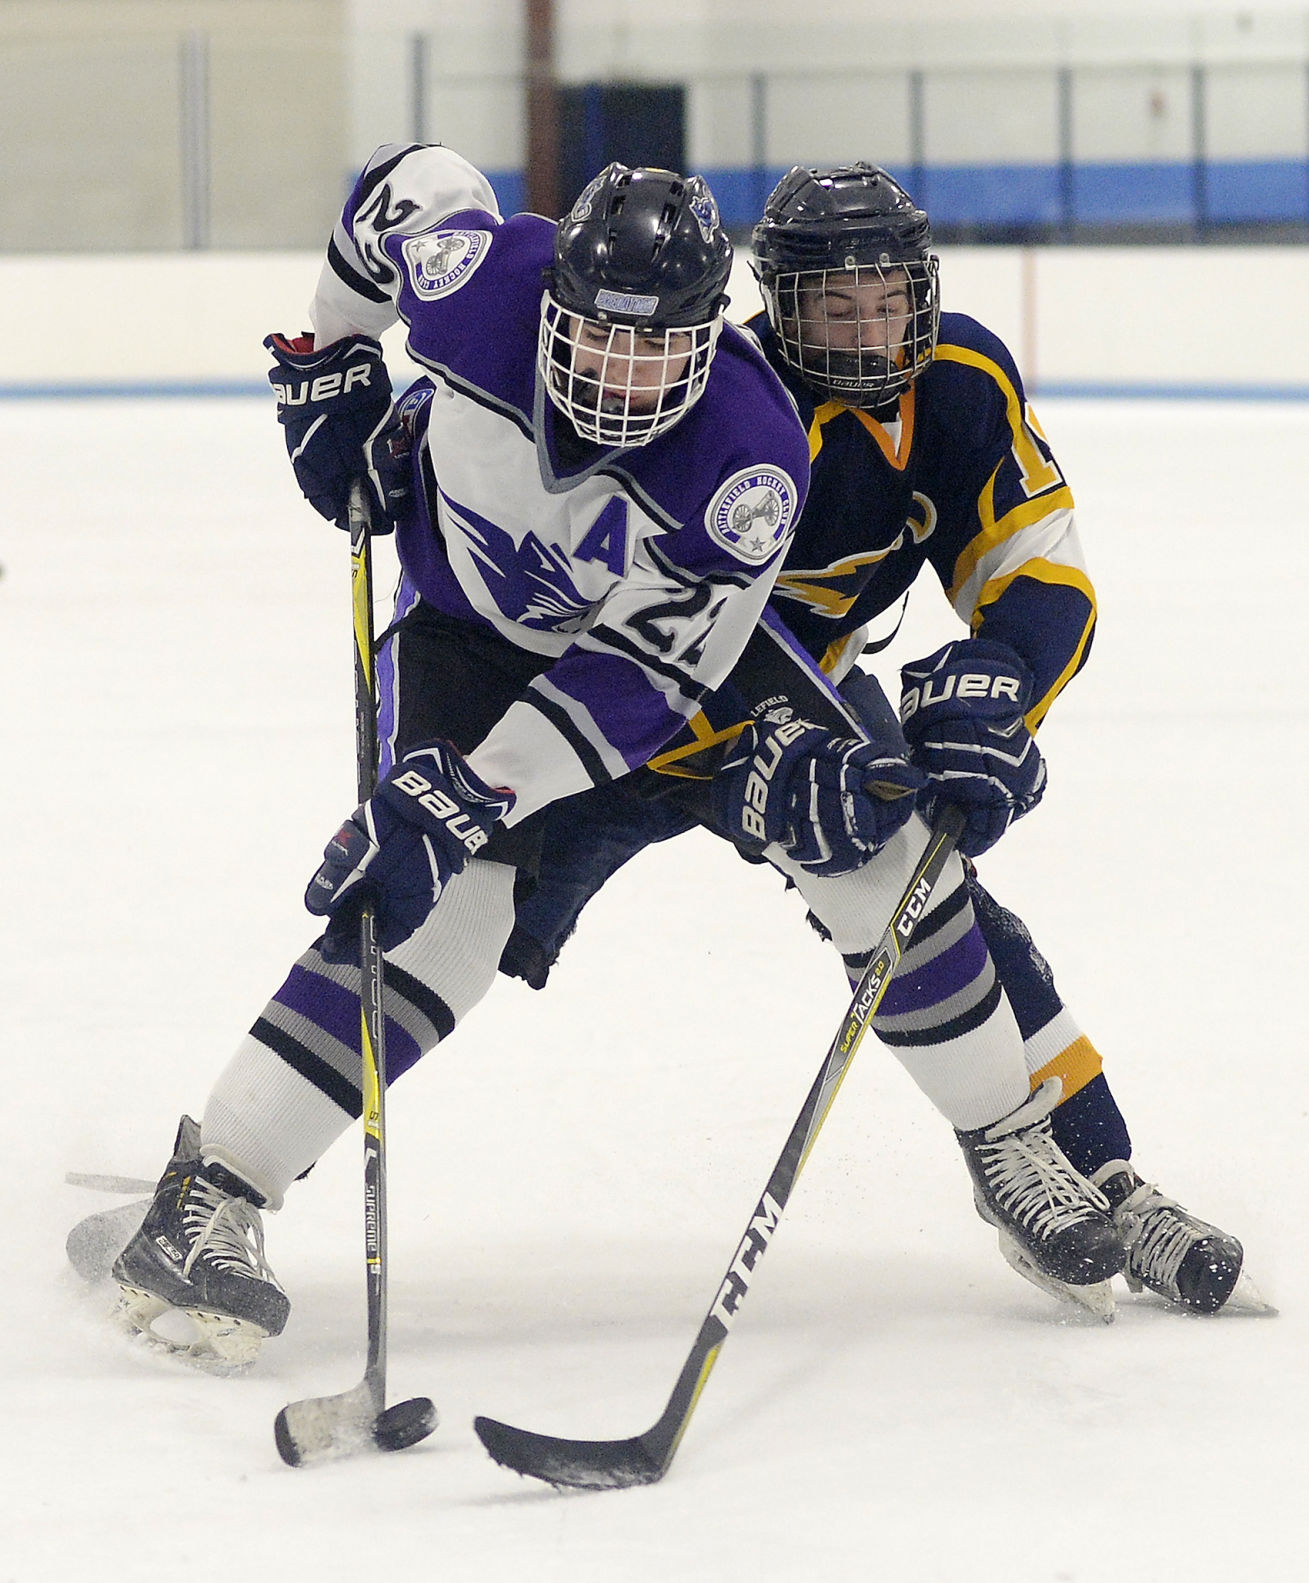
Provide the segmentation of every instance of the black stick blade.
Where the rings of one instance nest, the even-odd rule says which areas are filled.
[[[643,1436],[611,1441],[584,1441],[553,1437],[517,1428],[480,1415],[474,1421],[474,1429],[486,1450],[497,1463],[523,1475],[533,1477],[557,1487],[602,1490],[626,1488],[658,1482],[666,1470],[667,1460],[653,1455]]]

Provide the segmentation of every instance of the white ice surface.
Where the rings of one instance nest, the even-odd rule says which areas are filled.
[[[1303,602],[1309,575],[1309,407],[1045,403],[1042,420],[1074,485],[1103,613],[1094,656],[1041,733],[1052,776],[1044,806],[983,863],[991,887],[1027,919],[1106,1064],[1148,1175],[1239,1236],[1279,1319],[1188,1320],[1123,1294],[1115,1326],[1072,1323],[1007,1269],[974,1212],[953,1138],[873,1039],[855,1064],[667,1479],[646,1491],[562,1497],[493,1466],[469,1427],[477,1411],[562,1435],[627,1436],[654,1422],[842,1012],[843,978],[774,877],[695,837],[643,855],[597,900],[544,995],[503,980],[448,1046],[400,1084],[391,1103],[392,1397],[431,1393],[444,1416],[436,1437],[409,1453],[294,1473],[276,1459],[271,1420],[286,1400],[348,1388],[363,1370],[359,1139],[350,1133],[269,1225],[270,1253],[295,1302],[287,1332],[244,1379],[205,1378],[124,1343],[63,1265],[66,1227],[108,1200],[62,1184],[66,1169],[157,1175],[183,1108],[199,1115],[211,1078],[313,930],[299,899],[323,841],[354,799],[347,544],[300,502],[263,402],[124,402],[3,405],[0,637],[4,809],[0,1014],[7,1085],[0,1386],[0,1583],[126,1578],[439,1579],[444,1583],[892,1579],[899,1583],[1281,1580],[1302,1576],[1309,1406],[1303,1002],[1306,726]],[[921,587],[894,657],[914,659],[955,630],[938,591]]]

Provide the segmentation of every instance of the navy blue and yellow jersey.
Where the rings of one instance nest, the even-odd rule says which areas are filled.
[[[810,491],[769,603],[767,620],[731,677],[691,728],[703,745],[730,732],[730,721],[757,711],[758,702],[782,691],[779,652],[790,638],[794,662],[807,675],[792,701],[798,708],[817,667],[828,674],[852,659],[867,623],[896,604],[928,564],[969,633],[1006,643],[1022,657],[1035,678],[1028,724],[1035,731],[1058,693],[1086,660],[1095,623],[1095,599],[1075,529],[1073,496],[1024,394],[1020,375],[1004,343],[965,314],[943,313],[934,360],[891,412],[878,418],[835,402],[818,403],[783,362],[763,314],[748,323],[795,401],[810,440]],[[655,767],[674,769],[671,754]]]
[[[1035,679],[1029,724],[1035,727],[1086,656],[1095,620],[1095,601],[1074,527],[1072,494],[1025,398],[1020,376],[1003,342],[966,315],[943,314],[935,359],[901,400],[890,423],[833,402],[817,405],[793,376],[785,377],[809,434],[812,472],[809,499],[773,595],[774,608],[808,651],[819,658],[896,603],[928,563],[970,633],[1007,643],[1026,661]],[[751,321],[776,367],[780,362],[765,319]]]

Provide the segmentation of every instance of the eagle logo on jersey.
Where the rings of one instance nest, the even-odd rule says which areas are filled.
[[[432,300],[446,296],[463,286],[488,255],[491,234],[483,230],[446,230],[406,239],[402,248],[412,287],[416,295],[425,300]]]
[[[706,511],[705,521],[710,537],[738,559],[752,565],[761,565],[771,558],[788,537],[795,513],[797,492],[793,481],[780,469],[745,469],[734,475],[717,492]]]
[[[481,579],[497,607],[507,619],[529,628],[546,631],[576,631],[581,627],[593,603],[580,592],[569,574],[571,563],[565,551],[542,540],[530,530],[518,545],[509,533],[469,507],[454,501],[441,489],[440,494],[445,521],[461,530]]]

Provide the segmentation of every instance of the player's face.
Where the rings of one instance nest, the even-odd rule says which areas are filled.
[[[909,339],[913,322],[914,304],[906,272],[901,268],[890,268],[876,274],[866,270],[852,272],[849,277],[830,274],[822,284],[802,285],[797,293],[798,339],[805,348],[840,353],[874,353],[894,365]]]
[[[601,387],[599,411],[612,415],[655,413],[664,393],[680,382],[687,373],[693,346],[691,334],[678,332],[643,335],[625,328],[607,326],[575,317],[571,325],[574,379]]]
[[[641,332],[630,326],[609,325],[565,311],[548,291],[542,301],[537,367],[551,403],[567,417],[580,438],[608,447],[627,448],[644,445],[679,422],[705,391],[721,324],[720,318],[686,328]]]

